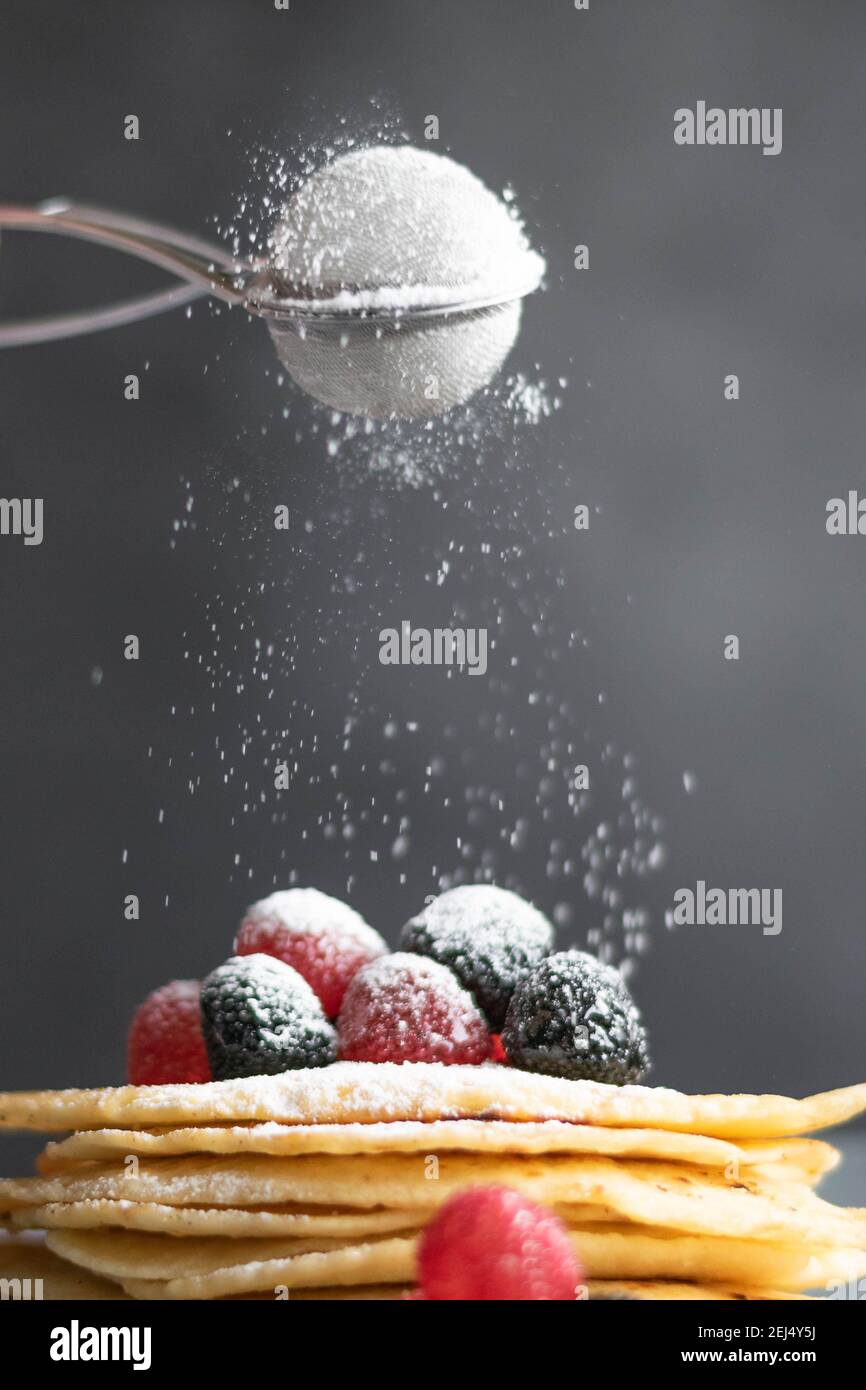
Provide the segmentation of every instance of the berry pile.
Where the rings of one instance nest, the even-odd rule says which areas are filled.
[[[128,1071],[133,1084],[191,1082],[275,1073],[345,1061],[513,1065],[532,1072],[618,1084],[638,1081],[648,1064],[646,1035],[636,1006],[619,972],[578,950],[553,954],[553,928],[542,913],[510,891],[490,886],[464,886],[442,893],[404,926],[400,950],[392,955],[382,937],[349,906],[311,888],[278,892],[248,908],[237,934],[234,955],[202,981],[176,981],[151,994],[134,1016],[129,1036]]]

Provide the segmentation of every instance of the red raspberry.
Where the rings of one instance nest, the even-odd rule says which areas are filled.
[[[519,1301],[530,1300],[573,1301],[584,1276],[568,1233],[554,1213],[533,1203],[518,1192],[500,1185],[465,1189],[448,1200],[422,1234],[417,1260],[422,1291],[429,1301]]]
[[[152,992],[137,1009],[131,1024],[128,1037],[128,1075],[131,1085],[204,1082],[212,1079],[202,1033],[198,980],[175,980]]]
[[[361,967],[387,952],[387,945],[380,935],[351,907],[314,889],[292,889],[278,892],[254,904],[247,911],[235,941],[235,955],[263,953],[278,958],[301,974],[317,995],[328,1017],[333,1019],[338,1014],[348,984]]]
[[[504,1065],[509,1065],[509,1060],[504,1048],[500,1034],[493,1034],[491,1038],[492,1047],[491,1050],[491,1061]]]
[[[472,999],[447,967],[414,954],[396,953],[378,959],[362,969],[350,984],[338,1020],[339,1056],[345,1060],[381,1062],[429,1062],[478,1064],[490,1055],[490,1038],[486,1022]]]

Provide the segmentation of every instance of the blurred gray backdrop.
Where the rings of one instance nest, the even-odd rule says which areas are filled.
[[[2,495],[45,498],[43,546],[0,537],[0,776],[3,784],[0,1087],[85,1085],[121,1079],[127,1019],[143,994],[170,977],[202,975],[226,955],[242,907],[289,876],[347,896],[389,937],[461,857],[453,836],[467,812],[424,816],[429,758],[443,751],[455,806],[469,787],[495,785],[495,768],[471,765],[486,711],[511,728],[494,747],[529,828],[519,850],[474,816],[473,868],[485,854],[545,910],[565,901],[574,914],[562,940],[582,944],[601,913],[575,876],[553,883],[548,867],[553,837],[576,851],[597,821],[616,814],[614,783],[581,821],[545,816],[533,776],[520,806],[521,767],[537,764],[542,735],[524,716],[536,686],[568,701],[577,761],[593,765],[608,740],[635,757],[642,796],[665,821],[666,866],[636,888],[654,923],[634,986],[652,1033],[656,1080],[688,1089],[809,1091],[864,1079],[866,745],[863,718],[866,538],[828,538],[824,506],[864,477],[864,10],[842,0],[594,0],[583,14],[568,0],[293,0],[288,14],[264,0],[51,4],[6,0],[0,12],[0,199],[25,202],[65,193],[212,235],[250,181],[250,148],[291,149],[346,119],[362,132],[386,115],[420,143],[427,114],[439,115],[440,145],[498,190],[510,183],[549,265],[548,290],[531,300],[510,367],[568,382],[559,413],[480,459],[468,448],[437,485],[410,490],[330,462],[315,411],[277,377],[264,325],[198,307],[105,335],[0,354]],[[490,540],[520,548],[519,564],[455,562],[457,607],[503,618],[518,672],[510,686],[454,680],[424,687],[365,668],[380,624],[445,616],[429,578],[452,541],[469,556]],[[45,238],[5,238],[0,249],[0,305],[5,316],[78,306],[156,287],[161,277],[119,256]],[[255,735],[263,700],[250,666],[253,637],[276,643],[272,727],[340,750],[349,693],[363,676],[356,734],[336,780],[356,811],[357,847],[323,834],[335,789],[297,784],[276,817],[258,802],[274,757]],[[663,928],[674,890],[702,878],[716,886],[782,888],[785,926],[777,938],[749,928]],[[784,108],[784,151],[676,148],[672,113],[697,102]],[[311,524],[280,566],[259,540],[276,501]],[[399,787],[385,786],[378,713],[421,730],[396,742]],[[581,502],[594,509],[585,537],[550,526]],[[411,854],[391,856],[401,808],[412,818]],[[386,829],[359,814],[379,797],[395,809]],[[141,636],[142,661],[123,662],[122,637]],[[142,400],[123,401],[125,373],[141,374]],[[722,661],[725,634],[740,635],[740,663]],[[123,896],[141,895],[141,922],[124,921]],[[540,649],[531,645],[535,601],[546,608]],[[740,375],[741,401],[723,401],[723,377]],[[122,119],[138,113],[142,139],[123,141]],[[574,244],[590,245],[590,270],[572,269]],[[235,768],[249,730],[249,776]],[[568,651],[570,627],[589,641]]]

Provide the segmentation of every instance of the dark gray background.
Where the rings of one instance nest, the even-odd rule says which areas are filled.
[[[240,909],[295,867],[303,881],[343,894],[347,867],[317,834],[297,850],[328,798],[297,786],[280,821],[241,816],[239,787],[222,788],[214,738],[229,744],[259,707],[254,691],[209,702],[209,685],[184,651],[207,651],[207,622],[221,610],[223,648],[233,645],[232,595],[249,596],[261,560],[276,588],[256,623],[297,652],[296,669],[277,684],[288,722],[338,742],[349,688],[382,620],[441,618],[426,578],[452,536],[473,550],[489,533],[525,542],[528,605],[563,573],[546,645],[571,623],[592,636],[589,655],[568,654],[555,677],[596,742],[597,690],[607,691],[606,730],[637,757],[643,794],[666,819],[670,861],[640,892],[654,915],[653,943],[634,984],[652,1035],[657,1080],[690,1089],[811,1091],[864,1078],[864,538],[829,539],[823,530],[826,499],[864,484],[864,11],[842,0],[594,1],[585,15],[565,0],[295,0],[288,15],[263,0],[58,5],[5,0],[0,15],[0,197],[23,202],[65,192],[207,233],[247,180],[250,142],[290,149],[297,131],[330,130],[340,111],[364,125],[375,93],[420,142],[425,114],[437,113],[445,147],[496,189],[511,182],[549,264],[549,289],[530,303],[513,363],[570,379],[561,413],[481,467],[469,450],[440,489],[400,490],[331,468],[321,439],[279,424],[283,394],[301,421],[308,406],[276,382],[264,327],[199,309],[76,342],[2,353],[2,496],[44,496],[47,538],[40,549],[2,538],[0,769],[3,784],[0,1086],[92,1084],[121,1078],[127,1018],[144,992],[172,976],[201,975],[227,953]],[[400,770],[413,811],[413,854],[369,866],[374,827],[355,856],[355,904],[390,937],[431,888],[430,864],[454,867],[453,825],[424,813],[424,764],[445,714],[452,722],[454,797],[486,703],[515,716],[515,734],[496,753],[507,764],[537,757],[520,683],[506,700],[479,680],[420,688],[398,678],[373,694],[397,720],[426,719],[431,743],[399,742]],[[8,237],[0,253],[0,302],[6,315],[84,304],[160,284],[152,273],[110,253]],[[700,878],[721,886],[782,887],[785,917],[778,939],[747,929],[662,929],[674,889]],[[677,149],[673,110],[697,102],[784,107],[784,152],[774,159],[752,149]],[[553,887],[544,873],[550,835],[583,837],[592,825],[545,825],[529,799],[530,842],[517,863],[498,861],[543,908],[570,899],[577,922],[564,938],[582,943],[598,912],[574,881]],[[261,524],[276,499],[317,523],[314,539],[292,552],[299,589],[287,606]],[[501,575],[467,563],[456,594],[472,613],[496,609]],[[344,773],[357,806],[377,795],[378,747],[364,762],[363,732]],[[546,523],[584,501],[597,509],[589,536],[546,535]],[[349,564],[362,574],[363,607],[336,604],[333,579]],[[182,515],[189,478],[200,529],[171,550],[172,521]],[[123,634],[140,633],[145,657],[136,666],[120,660]],[[125,372],[142,372],[142,401],[122,401]],[[123,922],[123,894],[141,894],[142,922]],[[574,243],[590,243],[591,271],[571,270]],[[192,798],[184,790],[192,746],[203,788]],[[722,401],[725,373],[741,375],[741,402]],[[740,635],[740,664],[722,662],[722,638]],[[125,113],[140,114],[142,140],[121,139]],[[528,687],[551,674],[527,648]],[[698,794],[684,794],[682,770],[698,774]]]

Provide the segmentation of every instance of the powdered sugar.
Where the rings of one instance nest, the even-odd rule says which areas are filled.
[[[451,304],[462,299],[508,299],[535,289],[544,273],[544,260],[531,249],[515,213],[466,168],[446,156],[408,146],[380,145],[347,153],[315,172],[288,201],[270,239],[272,262],[290,283],[303,287],[302,303],[308,308],[338,308],[351,311],[377,309],[398,310]]]
[[[313,888],[293,888],[275,892],[250,906],[244,916],[244,921],[251,929],[276,923],[287,932],[317,936],[337,933],[342,937],[349,937],[373,951],[384,949],[384,944],[378,933],[368,925],[357,911],[340,900]]]
[[[596,706],[596,692],[610,671],[592,666],[605,644],[593,627],[591,601],[574,606],[575,525],[562,495],[573,474],[584,403],[580,378],[561,356],[558,362],[525,359],[498,375],[470,400],[433,419],[379,421],[317,407],[270,364],[271,411],[244,414],[239,392],[238,432],[226,460],[186,482],[173,537],[187,566],[215,572],[184,634],[186,664],[174,688],[171,738],[153,751],[167,823],[189,814],[187,795],[215,825],[215,869],[243,896],[313,880],[364,906],[370,921],[387,933],[416,911],[424,895],[463,883],[498,883],[534,896],[573,942],[587,943],[606,959],[637,956],[649,940],[648,911],[662,828],[643,786],[637,793],[630,751],[614,744],[616,701]],[[408,131],[376,109],[371,125],[355,110],[339,129],[316,129],[289,149],[249,151],[250,181],[226,234],[237,252],[269,257],[283,211],[307,182],[385,144],[411,157]],[[401,593],[455,625],[484,628],[491,634],[491,670],[484,697],[456,713],[450,687],[431,695],[432,676],[423,669],[383,680],[374,637],[381,627],[413,614],[396,609]],[[232,316],[242,362],[261,327]],[[296,499],[286,530],[274,530],[274,502]],[[420,298],[442,275],[428,264],[416,267]],[[512,198],[499,197],[486,191],[513,236]],[[274,772],[291,771],[291,788],[274,791]],[[544,312],[543,300],[527,304],[527,317]],[[593,780],[575,781],[582,764]]]
[[[428,904],[418,920],[423,920],[432,930],[444,928],[452,935],[463,934],[468,940],[489,929],[495,930],[504,942],[529,939],[542,948],[549,949],[552,939],[552,928],[546,918],[533,905],[509,890],[493,885],[463,885],[445,892]]]

